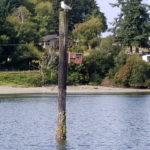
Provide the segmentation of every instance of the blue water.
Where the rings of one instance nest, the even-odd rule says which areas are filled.
[[[55,135],[57,112],[57,97],[54,95],[46,95],[48,94],[36,95],[31,94],[29,95],[12,95],[0,96],[0,150],[150,150],[150,95],[135,94],[125,95],[71,95],[67,97],[67,139],[66,143],[62,146],[57,144],[55,140]]]

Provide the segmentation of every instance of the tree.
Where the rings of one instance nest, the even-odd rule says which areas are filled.
[[[29,15],[31,15],[29,11],[26,7],[22,6],[18,7],[14,13],[14,17],[15,15],[22,24],[31,16]]]
[[[109,52],[105,50],[94,50],[96,51],[91,51],[89,55],[85,57],[85,66],[87,70],[87,75],[89,78],[89,82],[93,84],[93,83],[96,84],[100,84],[101,80],[106,76],[109,71],[110,68],[114,65],[112,53]]]
[[[81,44],[89,46],[89,41],[98,36],[102,32],[103,28],[103,24],[101,20],[101,19],[98,18],[98,17],[95,17],[91,18],[91,19],[87,21],[76,25],[76,27],[73,32],[73,34],[76,40],[78,40]]]
[[[1,19],[5,19],[9,14],[11,12],[16,8],[21,5],[21,4],[20,0],[10,0],[12,1],[8,0],[1,0],[0,3],[0,13]]]
[[[101,12],[100,11],[98,7],[95,6],[97,5],[92,5],[90,0],[89,1],[83,0],[84,6],[86,6],[82,9],[87,13],[82,13],[85,15],[83,15],[84,17],[82,18],[83,20],[76,24],[75,24],[73,32],[73,36],[77,42],[76,49],[81,49],[77,47],[81,46],[85,46],[91,49],[95,47],[99,46],[100,42],[100,38],[99,37],[103,31],[104,32],[107,28],[106,19],[103,13]],[[85,49],[87,49],[86,47]],[[90,6],[92,7],[89,7]]]
[[[6,18],[7,23],[11,32],[10,37],[10,42],[13,46],[13,49],[10,49],[9,45],[8,48],[8,52],[7,50],[8,55],[7,57],[11,58],[11,62],[10,62],[14,70],[15,69],[17,68],[22,69],[28,69],[29,67],[29,63],[32,62],[33,59],[39,58],[40,53],[40,51],[38,56],[38,48],[34,46],[35,45],[33,44],[38,42],[38,34],[36,28],[37,30],[37,24],[32,21],[31,18],[31,14],[29,10],[25,7],[24,6],[20,6],[10,15]]]
[[[150,64],[146,62],[143,61],[140,56],[136,55],[131,55],[127,60],[125,65],[122,66],[115,75],[115,82],[120,85],[132,87],[146,87],[150,86],[148,84],[150,77]]]
[[[51,2],[47,1],[43,2],[45,1],[43,1],[38,3],[35,6],[35,14],[36,14],[34,18],[36,23],[38,24],[38,31],[40,36],[41,36],[45,35],[49,33],[53,33],[54,31],[54,29],[52,23],[53,7]]]
[[[100,11],[98,6],[97,5],[95,0],[66,0],[65,2],[72,7],[72,9],[69,13],[68,16],[69,14],[69,30],[72,30],[74,27],[74,25],[82,22],[86,21],[86,17],[88,14],[92,14],[94,11],[98,13],[99,13],[103,14]],[[54,11],[53,20],[53,24],[57,25],[54,27],[56,32],[58,32],[58,11],[60,8],[60,1],[62,0],[52,0],[53,4]]]
[[[120,15],[116,19],[114,23],[115,27],[114,26],[113,31],[116,37],[116,40],[122,44],[123,46],[127,46],[130,47],[130,51],[132,52],[132,47],[147,47],[148,45],[148,38],[150,35],[150,17],[148,12],[149,8],[148,6],[142,3],[142,0],[117,0],[117,2],[116,4],[112,4],[115,8],[115,6],[121,8],[121,12]]]
[[[10,45],[8,46],[9,43],[11,43],[11,35],[12,37],[15,35],[12,35],[13,31],[11,31],[10,27],[7,22],[7,19],[6,19],[9,15],[11,13],[18,7],[21,5],[21,1],[19,0],[1,0],[0,3],[0,17],[1,15],[0,20],[0,67],[1,69],[8,68],[8,60],[10,60],[10,56],[15,49],[14,46]]]
[[[24,64],[26,64],[26,70],[27,68],[27,64],[33,60],[37,57],[37,52],[41,53],[40,52],[38,43],[41,43],[40,39],[41,39],[43,35],[50,34],[54,34],[58,33],[58,14],[60,7],[60,0],[22,0],[24,1],[18,0],[0,0],[0,55],[0,68],[15,69],[23,68]],[[68,14],[69,22],[69,33],[74,29],[74,25],[82,22],[82,23],[87,21],[95,17],[96,18],[100,17],[100,18],[104,17],[103,13],[101,13],[97,5],[95,0],[66,0],[65,2],[69,5],[71,5],[72,9]],[[95,47],[96,39],[91,41],[90,40],[91,45]],[[31,52],[35,52],[36,51],[35,55]],[[40,48],[41,50],[45,51],[41,48]],[[31,46],[33,49],[32,51]]]

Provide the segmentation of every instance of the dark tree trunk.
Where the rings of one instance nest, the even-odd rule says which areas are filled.
[[[133,52],[132,46],[129,46],[130,53],[132,54]]]
[[[139,49],[140,48],[136,47],[136,53],[139,54]]]
[[[59,65],[58,82],[59,95],[58,98],[58,118],[57,122],[56,139],[57,141],[61,141],[66,139],[66,89],[67,71],[67,40],[66,42],[68,29],[66,13],[65,11],[60,11],[59,18],[59,54],[60,52],[59,59]]]

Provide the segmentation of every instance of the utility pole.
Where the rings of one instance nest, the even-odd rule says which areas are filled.
[[[56,140],[60,142],[65,140],[66,138],[66,90],[67,72],[67,37],[68,28],[67,17],[67,12],[63,10],[61,10],[59,14],[59,58],[58,81],[58,88],[59,92],[58,99],[58,113],[56,135]]]

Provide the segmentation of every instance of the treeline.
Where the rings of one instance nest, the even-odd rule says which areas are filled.
[[[85,84],[94,85],[113,86],[121,86],[128,87],[145,88],[150,87],[150,63],[144,62],[139,54],[132,54],[130,55],[126,53],[126,49],[122,46],[114,45],[115,40],[113,36],[109,36],[109,37],[101,39],[99,48],[89,51],[84,55],[83,64],[79,65],[74,64],[70,64],[68,70],[68,84],[71,85],[76,85]],[[50,83],[52,82],[52,84],[57,83],[56,72],[54,70],[52,74],[46,74],[48,75],[46,80]]]
[[[0,70],[19,70],[36,69],[38,68],[38,64],[33,63],[33,60],[41,60],[44,54],[44,50],[39,46],[42,37],[49,34],[58,34],[58,19],[60,7],[60,0],[1,0],[0,3],[0,61]],[[87,0],[68,0],[67,3],[72,7],[72,11],[69,12],[69,33],[71,34],[72,30],[74,29],[76,24],[89,20],[93,16],[99,16],[103,23],[103,30],[107,29],[106,28],[106,23],[105,18],[103,13],[101,13],[95,1]]]
[[[141,57],[138,53],[139,47],[144,47],[148,49],[150,45],[149,36],[150,38],[150,20],[149,7],[141,2],[143,0],[117,0],[116,4],[112,4],[112,6],[121,8],[121,12],[114,22],[114,27],[110,30],[113,32],[113,36],[109,36],[105,38],[101,38],[101,33],[107,29],[106,19],[104,15],[100,10],[94,0],[66,0],[66,3],[73,8],[68,14],[69,22],[69,34],[75,43],[67,50],[73,52],[79,52],[83,54],[83,62],[81,65],[69,64],[68,71],[68,85],[74,85],[83,84],[112,86],[114,85],[132,87],[141,87],[145,88],[150,87],[150,64],[143,61]],[[23,0],[25,1],[17,0],[0,0],[0,15],[2,16],[0,19],[0,70],[21,70],[36,69],[40,70],[40,74],[37,79],[27,79],[28,81],[32,81],[32,84],[37,86],[51,84],[57,84],[58,66],[58,51],[53,49],[43,49],[40,45],[42,36],[49,34],[58,34],[58,20],[60,5],[60,0]],[[127,46],[130,50],[130,55],[126,53]],[[133,54],[133,47],[135,47],[137,54]],[[10,80],[13,80],[12,75]]]

